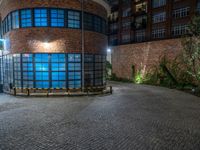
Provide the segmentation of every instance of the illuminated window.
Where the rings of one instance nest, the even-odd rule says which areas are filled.
[[[172,35],[174,36],[183,35],[188,33],[188,25],[186,24],[179,24],[177,25],[173,25],[172,30]]]
[[[185,17],[189,15],[190,7],[185,7],[183,8],[177,9],[173,11],[173,17],[176,18],[181,18]]]
[[[22,87],[21,82],[21,59],[20,54],[16,54],[13,56],[14,62],[14,68],[13,66],[14,70],[14,86],[16,87],[20,87],[18,88]]]
[[[142,2],[144,3],[137,4],[136,7],[136,12],[147,12],[147,2]]]
[[[7,28],[9,32],[12,28],[12,23],[11,14],[9,14],[7,18],[7,22],[8,28]]]
[[[48,54],[35,54],[35,69],[36,73],[35,71],[36,88],[49,88],[50,84],[49,86],[49,67],[48,58]]]
[[[19,12],[17,11],[13,12],[12,13],[12,28],[14,29],[19,28]]]
[[[64,27],[64,10],[58,9],[51,9],[51,26],[54,27]]]
[[[21,27],[31,27],[32,26],[32,22],[31,15],[32,14],[30,9],[25,9],[27,10],[21,10]]]
[[[52,54],[51,57],[51,66],[52,74],[51,72],[52,83],[52,87],[55,88],[65,88],[66,86],[66,64],[65,66],[66,61],[65,54]]]
[[[68,27],[71,28],[80,28],[80,12],[74,11],[68,11]]]
[[[36,27],[44,27],[48,25],[47,20],[47,9],[34,9],[34,19],[35,23],[34,21]]]
[[[71,88],[81,88],[81,55],[79,54],[68,54],[68,87]]]

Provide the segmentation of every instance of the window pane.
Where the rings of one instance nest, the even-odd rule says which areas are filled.
[[[80,28],[80,12],[74,11],[68,11],[68,27],[71,28]]]
[[[64,10],[56,9],[51,9],[51,26],[54,27],[64,27]]]
[[[41,26],[42,27],[47,26],[47,9],[34,9],[34,15],[35,25],[36,27],[40,27]]]
[[[31,10],[29,9],[25,9],[27,10],[21,10],[21,26],[24,27],[31,27],[32,25],[31,14]]]
[[[48,54],[35,54],[35,62],[48,62]]]

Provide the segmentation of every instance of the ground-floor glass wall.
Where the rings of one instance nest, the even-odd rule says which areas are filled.
[[[0,76],[5,90],[9,90],[9,89],[14,87],[21,88],[64,88],[77,89],[82,87],[82,58],[81,54],[77,53],[70,54],[62,53],[38,53],[36,54],[15,54],[5,55],[0,58],[2,71]],[[88,87],[97,86],[101,86],[105,85],[105,71],[106,71],[105,67],[106,55],[99,55],[85,54],[84,57],[85,62],[84,67],[85,86]]]
[[[1,55],[0,58],[0,94],[3,90],[3,85],[2,87],[3,83],[3,77],[2,74],[3,76],[2,71],[3,71],[2,68],[2,63],[3,65],[2,61],[3,57]]]

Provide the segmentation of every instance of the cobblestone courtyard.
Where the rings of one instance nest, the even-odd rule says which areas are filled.
[[[0,150],[32,150],[42,149],[51,150],[64,149],[68,150],[72,149],[77,150],[146,150],[152,149],[159,150],[200,150],[200,98],[178,91],[164,88],[141,85],[134,85],[123,83],[113,83],[114,89],[113,95],[89,97],[80,97],[28,98],[14,97],[3,94],[0,94]]]

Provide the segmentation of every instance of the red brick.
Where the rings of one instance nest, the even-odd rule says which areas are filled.
[[[180,52],[182,47],[180,39],[168,39],[170,40],[165,40],[148,42],[142,43],[125,45],[117,46],[112,48],[112,57],[113,73],[114,73],[119,77],[130,79],[131,79],[132,72],[132,65],[134,65],[137,71],[141,70],[145,73],[149,72],[153,67],[160,65],[160,61],[161,59],[164,55],[170,60],[174,59]]]

